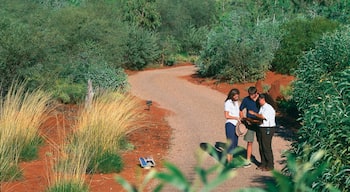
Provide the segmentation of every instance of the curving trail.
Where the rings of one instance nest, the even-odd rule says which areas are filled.
[[[139,98],[156,102],[162,107],[173,112],[172,115],[168,116],[167,120],[172,128],[172,138],[169,153],[166,159],[179,167],[186,177],[192,180],[195,179],[194,167],[198,159],[196,155],[200,148],[200,143],[208,143],[213,145],[217,142],[225,142],[224,122],[225,122],[223,109],[224,102],[226,95],[217,91],[204,86],[192,84],[186,80],[178,77],[194,74],[196,70],[194,66],[182,66],[173,68],[145,71],[129,76],[129,81],[131,85],[131,93]],[[255,170],[255,164],[249,168],[241,168],[237,169],[237,175],[232,179],[226,182],[214,191],[221,191],[225,192],[247,187],[259,187],[263,186],[265,181],[271,177],[271,173],[267,172],[263,172]],[[278,136],[274,136],[273,141],[273,147],[275,159],[275,168],[280,169],[283,167],[278,163],[282,161],[281,152],[289,147],[290,142]],[[217,161],[210,156],[206,155],[204,167],[212,165]],[[253,150],[253,154],[258,161],[259,159],[257,142],[254,142]],[[246,143],[240,137],[239,146],[245,147]],[[169,187],[166,191],[177,191]],[[246,93],[241,93],[241,98],[245,97]]]

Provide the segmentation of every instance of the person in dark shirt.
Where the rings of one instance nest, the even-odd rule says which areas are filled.
[[[247,112],[250,111],[257,113],[259,112],[259,107],[260,107],[257,101],[259,95],[257,91],[257,87],[252,86],[248,88],[248,93],[249,95],[244,98],[243,98],[242,102],[240,106],[240,118],[242,118],[246,117],[250,119],[256,119],[258,118],[254,115],[250,113]],[[251,164],[252,148],[254,139],[255,131],[257,130],[258,126],[257,124],[247,124],[248,131],[244,137],[243,139],[248,142],[247,143],[247,152],[246,156],[247,160],[246,164],[243,166],[246,168],[251,166]]]

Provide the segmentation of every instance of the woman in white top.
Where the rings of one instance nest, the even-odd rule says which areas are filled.
[[[248,112],[263,120],[263,123],[259,125],[259,129],[256,134],[259,145],[259,151],[261,159],[261,165],[256,169],[260,169],[263,171],[270,171],[274,169],[274,161],[272,149],[271,145],[273,136],[275,131],[276,124],[275,120],[276,112],[274,108],[274,104],[273,100],[268,94],[264,93],[260,94],[258,100],[261,107],[260,108],[259,113],[253,112],[254,111],[250,111]]]
[[[240,121],[239,111],[239,95],[240,93],[238,89],[235,88],[230,90],[225,101],[224,108],[224,115],[226,119],[225,128],[225,132],[228,144],[227,153],[227,162],[229,163],[231,162],[233,157],[232,154],[233,150],[237,147],[238,143],[238,137],[236,134],[236,126],[238,121]]]

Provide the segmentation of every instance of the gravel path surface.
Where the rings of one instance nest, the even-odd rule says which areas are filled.
[[[217,91],[204,86],[192,84],[186,80],[178,77],[194,74],[196,70],[194,66],[182,66],[173,68],[145,71],[129,76],[129,80],[132,94],[144,100],[151,100],[158,103],[161,107],[174,112],[166,118],[173,130],[170,149],[167,160],[173,163],[180,168],[187,178],[191,180],[195,179],[194,167],[197,161],[197,152],[201,150],[200,143],[208,143],[213,145],[217,142],[226,142],[224,127],[224,102],[226,95]],[[241,188],[250,187],[263,187],[265,182],[271,178],[271,172],[262,172],[255,169],[257,165],[254,165],[249,168],[240,168],[236,170],[237,174],[234,178],[226,182],[213,191],[221,192],[234,191]],[[275,161],[275,168],[279,170],[283,167],[280,163],[283,159],[281,157],[281,152],[290,146],[290,142],[281,137],[276,134],[273,139],[273,146]],[[260,160],[257,143],[258,142],[254,142],[253,149],[253,154],[259,162]],[[217,161],[208,154],[205,160],[206,166],[212,165]],[[246,142],[240,137],[238,145],[245,148]],[[163,191],[177,191],[170,187]],[[241,93],[241,98],[245,97],[246,93]]]

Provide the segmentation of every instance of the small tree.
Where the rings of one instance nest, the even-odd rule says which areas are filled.
[[[324,33],[334,31],[339,25],[335,22],[321,17],[317,17],[313,19],[299,18],[289,21],[282,25],[281,30],[284,35],[281,44],[280,48],[276,51],[276,55],[272,63],[273,69],[278,72],[284,74],[292,74],[297,67],[297,61],[300,56],[306,51],[310,50],[315,46],[314,43],[320,39]]]

